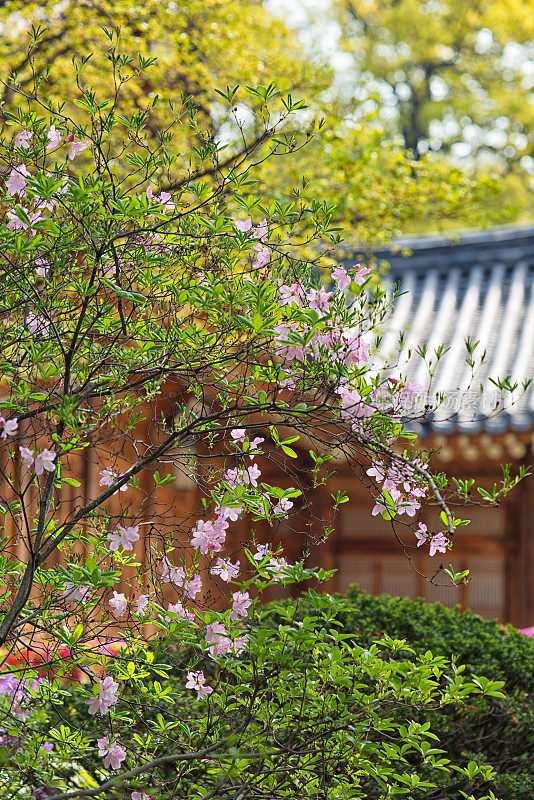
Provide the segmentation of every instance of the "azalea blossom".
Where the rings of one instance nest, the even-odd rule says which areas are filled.
[[[158,195],[154,194],[151,187],[149,186],[146,192],[147,196],[153,203],[164,206],[163,212],[171,211],[175,209],[175,205],[172,201],[172,197],[170,193],[163,191]]]
[[[61,133],[56,129],[55,125],[52,125],[49,130],[47,134],[48,144],[46,150],[49,152],[56,150],[59,145],[61,141]]]
[[[252,219],[248,219],[244,221],[235,220],[234,223],[236,229],[241,232],[249,232],[252,228]]]
[[[253,234],[255,238],[259,239],[260,242],[265,242],[268,237],[268,223],[266,219],[263,219],[253,230]]]
[[[33,227],[34,223],[39,222],[42,218],[42,213],[40,209],[31,214],[27,214],[29,220],[29,224],[19,216],[16,210],[8,210],[5,216],[10,220],[6,227],[10,230],[28,230],[32,236],[36,235],[36,229]],[[22,207],[17,206],[17,210]]]
[[[257,448],[258,446],[265,441],[264,437],[255,437],[249,444],[249,459],[253,459],[256,454],[263,452]]]
[[[178,602],[173,604],[169,604],[167,611],[170,613],[175,614],[181,619],[186,620],[190,622],[194,622],[195,618],[193,613],[188,611],[181,602]],[[165,616],[166,622],[170,623],[172,619],[168,616]]]
[[[111,707],[118,702],[117,690],[120,685],[109,676],[99,682],[99,694],[92,696],[86,700],[88,707],[88,714],[93,715],[99,712],[103,717]]]
[[[429,555],[434,556],[436,552],[445,553],[450,542],[444,535],[444,534],[440,532],[432,537],[430,541]]]
[[[202,578],[197,574],[194,578],[184,584],[184,594],[192,599],[194,599],[199,592],[201,591],[202,587]]]
[[[0,416],[0,426],[1,432],[0,436],[4,441],[8,436],[14,436],[18,431],[18,419],[14,418],[9,420],[5,420],[3,416]]]
[[[373,462],[372,467],[366,470],[366,474],[371,477],[375,477],[378,482],[382,482],[384,479],[384,465],[380,462]]]
[[[110,486],[114,481],[117,477],[121,477],[121,475],[110,467],[107,467],[99,473],[101,477],[99,483],[100,486]],[[127,483],[121,485],[119,490],[123,492],[127,490]]]
[[[161,578],[164,583],[171,583],[178,587],[182,587],[185,576],[185,573],[183,567],[174,567],[167,558],[165,555],[163,561],[163,568]]]
[[[148,606],[149,600],[149,594],[141,594],[137,600],[137,605],[136,614],[144,616],[145,613]]]
[[[108,538],[110,542],[110,551],[116,551],[120,548],[129,551],[133,551],[133,544],[139,540],[139,525],[136,526],[125,528],[118,524],[116,530],[109,533]]]
[[[37,258],[35,262],[37,268],[36,271],[36,275],[40,277],[47,277],[50,267],[50,263],[41,258]]]
[[[351,278],[344,268],[339,265],[332,271],[331,275],[332,279],[336,282],[339,290],[344,291],[349,287],[351,282]]]
[[[36,315],[29,311],[25,320],[30,334],[33,335],[47,336],[49,334],[50,324],[45,317]]]
[[[357,271],[353,279],[357,285],[363,285],[368,275],[372,271],[368,268],[360,265],[361,264],[356,264],[353,268]]]
[[[254,246],[257,252],[256,259],[253,265],[254,268],[261,268],[265,266],[269,263],[270,257],[270,253],[268,248],[260,244]]]
[[[249,467],[245,468],[245,473],[248,478],[248,483],[250,483],[253,487],[257,487],[258,483],[258,480],[261,475],[261,471],[257,465],[254,464]]]
[[[209,650],[211,656],[215,658],[221,655],[225,655],[232,647],[232,642],[223,623],[215,623],[207,624],[205,637],[206,643],[210,645]]]
[[[241,506],[218,506],[215,510],[217,517],[221,517],[228,520],[234,522],[238,520],[243,510]]]
[[[302,306],[302,300],[304,293],[302,285],[298,283],[294,283],[290,286],[284,285],[279,286],[279,302],[280,306],[294,304],[298,306]]]
[[[71,161],[75,158],[78,153],[83,152],[89,145],[89,140],[85,140],[79,142],[71,141],[70,149],[69,151],[68,157]],[[70,142],[71,137],[69,137]]]
[[[109,742],[109,736],[106,736],[100,739],[97,739],[98,751],[99,756],[105,756],[103,763],[105,768],[110,768],[113,770],[117,770],[126,757],[127,753],[126,749],[116,742]]]
[[[233,429],[230,434],[232,438],[236,443],[243,442],[245,441],[246,433],[246,429]]]
[[[114,590],[113,593],[113,597],[109,600],[109,604],[115,617],[120,617],[126,612],[127,608],[127,599],[124,593],[119,593]]]
[[[254,560],[259,562],[268,556],[271,555],[270,550],[270,546],[267,544],[264,545],[260,544],[257,547],[256,553],[253,556]]]
[[[44,470],[51,472],[55,471],[56,466],[54,462],[57,454],[45,448],[35,457],[34,467],[36,475],[40,476]]]
[[[90,586],[80,586],[75,584],[71,582],[66,582],[64,591],[62,597],[68,602],[84,602],[86,596],[90,589]]]
[[[230,620],[235,621],[241,617],[246,616],[248,612],[247,609],[252,603],[248,592],[242,592],[238,591],[233,594],[233,600],[232,609],[230,613]]]
[[[197,700],[207,696],[214,691],[211,687],[206,685],[206,680],[203,671],[196,672],[188,672],[187,677],[186,688],[197,690]]]
[[[134,791],[131,796],[131,800],[151,800],[150,796],[144,792],[142,792]]]
[[[237,655],[241,653],[244,650],[248,643],[248,635],[244,635],[236,638],[232,643],[231,650]]]
[[[10,196],[17,194],[21,197],[25,195],[25,190],[27,183],[27,178],[30,174],[25,165],[21,164],[12,169],[8,179],[5,184],[6,194]]]
[[[420,522],[418,526],[418,531],[415,531],[415,535],[417,538],[417,547],[422,546],[428,539],[428,535],[427,528],[426,524]]]
[[[273,509],[273,514],[280,515],[284,515],[284,517],[287,517],[287,513],[293,506],[293,502],[288,498],[280,498],[277,504]]]
[[[217,561],[210,571],[212,575],[219,575],[222,580],[226,582],[229,582],[239,574],[240,568],[240,563],[233,564],[229,559],[224,559],[219,557]]]
[[[15,136],[14,145],[19,148],[24,149],[29,149],[29,142],[33,135],[33,131],[23,130]]]
[[[202,554],[206,555],[209,551],[218,552],[222,549],[226,536],[226,530],[228,527],[228,521],[222,516],[217,518],[213,522],[199,520],[192,532],[193,536],[191,540],[191,544],[194,548],[198,548]]]

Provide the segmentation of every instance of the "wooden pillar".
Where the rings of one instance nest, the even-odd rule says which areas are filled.
[[[507,531],[507,538],[512,541],[510,587],[510,622],[519,627],[527,627],[534,624],[534,475],[527,478],[514,490],[515,498],[515,509],[511,519],[517,526],[517,530]],[[532,466],[534,462],[532,444],[526,461]]]

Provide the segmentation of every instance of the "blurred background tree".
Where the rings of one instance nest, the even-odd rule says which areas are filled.
[[[325,200],[327,206],[337,204],[336,219],[353,240],[375,245],[410,229],[483,225],[509,220],[515,213],[515,197],[503,203],[502,186],[490,169],[469,176],[439,153],[425,153],[423,146],[411,149],[410,141],[401,142],[390,124],[378,124],[375,113],[353,95],[349,103],[326,59],[313,57],[296,36],[258,0],[190,0],[186,2],[146,0],[142,5],[131,0],[43,0],[36,2],[13,0],[0,9],[0,55],[4,85],[1,96],[5,107],[26,102],[10,88],[14,82],[31,96],[37,83],[42,94],[61,111],[62,103],[72,114],[72,103],[87,85],[98,86],[103,99],[114,89],[108,54],[111,44],[101,28],[120,29],[120,49],[133,59],[122,68],[124,110],[144,113],[157,95],[163,99],[146,130],[147,143],[155,142],[183,112],[188,97],[196,104],[196,123],[190,130],[190,141],[174,139],[170,148],[176,158],[170,170],[154,177],[161,187],[170,188],[197,171],[201,153],[215,143],[226,146],[203,176],[209,181],[249,155],[256,164],[271,150],[285,157],[267,160],[256,172],[258,182],[248,190],[287,202],[295,201],[294,186],[300,183],[302,194]],[[280,90],[306,100],[308,107],[284,130],[284,140],[273,141],[269,132],[274,120],[267,117],[261,97],[242,90],[226,103],[214,88],[268,85],[274,80]],[[359,40],[362,75],[370,91],[379,75],[377,54],[375,76],[371,77],[371,58],[374,29],[381,35],[383,22],[369,23],[369,33],[359,29],[354,20],[358,2],[338,10],[345,26],[344,48]],[[155,59],[155,65],[142,78],[135,59],[137,52],[145,59]],[[179,155],[190,150],[191,143],[199,150],[198,164]],[[389,4],[394,14],[396,6],[422,5],[412,0]],[[366,9],[381,8],[381,3],[367,4]],[[92,53],[81,74],[78,67]],[[440,13],[426,15],[438,19]]]
[[[504,178],[507,196],[530,202],[534,163],[534,6],[531,0],[347,0],[334,0],[334,14],[341,27],[340,46],[353,55],[355,97],[361,106],[378,104],[382,119],[390,136],[399,136],[417,160],[428,151],[449,155],[475,172],[495,170]]]

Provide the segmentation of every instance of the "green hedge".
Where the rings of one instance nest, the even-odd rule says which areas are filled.
[[[397,639],[406,639],[417,654],[424,654],[428,649],[434,654],[456,659],[469,673],[505,682],[506,699],[478,698],[455,710],[426,712],[425,719],[430,722],[448,756],[459,763],[471,760],[491,763],[498,775],[490,788],[503,800],[534,800],[534,641],[510,626],[505,626],[472,613],[446,608],[437,603],[433,604],[385,595],[372,597],[353,585],[345,598],[336,596],[336,618],[346,633],[352,633],[358,645],[368,646],[384,634]],[[304,596],[297,601],[286,601],[284,605],[294,604],[297,617],[302,618],[314,611],[317,601]],[[462,796],[444,786],[442,797],[458,800]],[[272,604],[272,622],[277,622],[276,605]],[[322,601],[328,605],[332,600],[326,595]]]

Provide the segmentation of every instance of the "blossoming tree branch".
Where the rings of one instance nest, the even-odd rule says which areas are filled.
[[[286,121],[305,107],[271,86],[240,90],[261,103],[269,152],[250,149],[239,162],[217,169],[223,145],[200,135],[196,153],[171,156],[172,125],[153,146],[143,137],[151,109],[127,117],[116,111],[117,97],[99,99],[79,78],[74,108],[48,106],[36,88],[16,115],[5,109],[0,154],[3,170],[1,240],[2,396],[0,402],[0,510],[3,518],[0,639],[4,655],[0,680],[1,746],[13,759],[0,769],[2,797],[77,798],[179,798],[392,797],[431,790],[453,767],[469,789],[491,768],[451,766],[424,725],[391,721],[393,706],[457,703],[468,694],[500,688],[466,682],[461,675],[439,682],[449,667],[433,657],[414,664],[409,683],[396,656],[403,643],[386,641],[365,652],[326,625],[321,639],[289,617],[277,627],[262,626],[261,594],[272,585],[326,580],[328,571],[288,561],[278,545],[277,527],[305,505],[313,510],[313,489],[325,483],[333,455],[346,459],[376,500],[373,513],[383,515],[406,551],[421,545],[432,555],[450,550],[459,521],[449,509],[448,496],[467,494],[468,486],[433,473],[404,424],[406,402],[421,390],[400,374],[380,373],[372,357],[391,300],[364,265],[325,267],[324,248],[333,251],[340,238],[326,203],[278,202],[253,200],[248,192],[257,158],[289,156],[296,142],[283,134]],[[166,489],[179,478],[195,486],[201,505],[178,509]],[[174,158],[190,158],[193,177],[171,193],[166,190]],[[441,507],[442,529],[428,531],[418,515],[425,501]],[[131,60],[111,49],[118,95]],[[270,531],[267,541],[236,536],[257,524]],[[194,106],[186,100],[180,124],[196,125]],[[194,179],[195,168],[210,163],[211,182]],[[497,501],[515,482],[507,478],[488,501]],[[236,89],[219,92],[231,115]],[[314,261],[303,256],[312,243],[318,255]],[[332,496],[332,514],[347,497]],[[135,68],[141,73],[151,65],[141,59]]]

